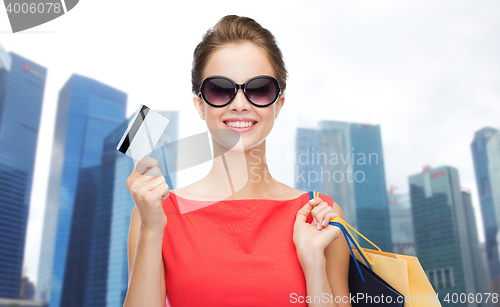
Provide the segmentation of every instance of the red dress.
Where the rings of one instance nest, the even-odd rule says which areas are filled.
[[[307,306],[307,303],[298,303],[297,298],[306,296],[306,288],[304,276],[297,257],[295,246],[292,239],[294,224],[297,212],[310,198],[307,192],[297,198],[289,200],[248,199],[242,200],[224,200],[204,206],[204,201],[187,200],[171,192],[168,198],[163,201],[163,208],[167,217],[167,225],[164,232],[162,251],[165,266],[167,295],[172,307],[209,306],[253,306]],[[334,200],[330,197],[320,193],[320,198],[331,206]],[[193,206],[191,210],[186,210],[186,204]],[[306,221],[310,223],[312,219],[311,214]]]

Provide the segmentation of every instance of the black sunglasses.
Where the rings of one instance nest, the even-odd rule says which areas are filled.
[[[266,107],[273,104],[278,98],[281,93],[281,90],[278,81],[274,78],[270,76],[264,75],[257,76],[250,79],[243,84],[238,84],[229,78],[217,75],[208,77],[202,82],[198,95],[200,94],[206,103],[214,107],[223,107],[231,103],[236,95],[238,90],[242,89],[248,101],[253,105],[257,107]]]

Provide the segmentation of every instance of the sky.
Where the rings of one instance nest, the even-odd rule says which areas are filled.
[[[7,51],[12,51],[40,64],[48,69],[31,200],[24,263],[27,275],[36,282],[58,92],[73,73],[93,78],[128,93],[127,117],[132,115],[142,103],[155,110],[178,110],[180,114],[180,138],[206,131],[205,122],[200,119],[192,103],[190,76],[193,52],[205,31],[225,15],[232,14],[251,17],[273,33],[283,54],[289,75],[284,106],[267,141],[269,167],[272,174],[283,174],[294,165],[277,159],[279,153],[294,153],[296,127],[314,128],[319,120],[332,120],[381,125],[387,188],[392,185],[397,193],[408,193],[408,176],[420,172],[425,164],[434,167],[448,165],[458,168],[462,187],[471,190],[478,225],[482,226],[470,145],[476,131],[486,126],[500,128],[500,1],[391,1],[387,0],[339,1],[258,1],[246,2],[224,1],[150,1],[84,0],[62,17],[21,33],[12,34],[4,6],[0,10],[0,42]],[[282,177],[283,183],[293,186],[291,178]],[[480,240],[485,240],[481,227]],[[192,178],[180,182],[186,185]]]

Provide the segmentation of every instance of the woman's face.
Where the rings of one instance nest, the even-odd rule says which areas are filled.
[[[274,122],[284,102],[284,95],[280,95],[277,101],[270,106],[258,108],[252,105],[245,96],[242,89],[239,89],[232,102],[228,106],[217,108],[206,104],[200,96],[195,95],[192,100],[202,119],[206,121],[207,125],[214,139],[227,149],[238,151],[248,151],[263,142],[273,128]],[[275,77],[274,72],[265,52],[261,48],[249,42],[238,44],[226,44],[212,54],[207,62],[203,72],[202,81],[209,76],[218,75],[226,76],[241,85],[251,78],[258,75],[267,75]],[[227,122],[239,122],[255,122],[248,131],[236,131],[230,128]],[[235,142],[239,138],[240,140]]]

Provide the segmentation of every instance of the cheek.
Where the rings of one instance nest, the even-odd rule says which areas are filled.
[[[266,127],[268,124],[271,128],[274,123],[275,119],[275,112],[274,108],[271,109],[263,110],[260,112],[258,114],[262,121],[266,123]]]
[[[209,106],[205,108],[205,119],[208,127],[214,127],[220,124],[222,115],[224,114],[224,108],[220,108],[220,109]]]

